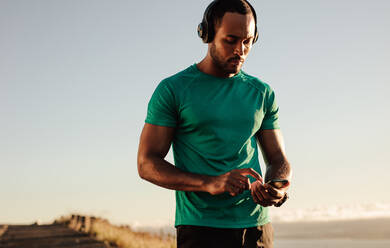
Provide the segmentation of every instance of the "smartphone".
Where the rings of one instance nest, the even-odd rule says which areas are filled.
[[[288,182],[290,182],[286,179],[272,179],[266,183],[274,187],[279,189],[285,187]]]

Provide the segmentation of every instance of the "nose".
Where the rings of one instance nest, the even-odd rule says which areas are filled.
[[[234,53],[240,56],[242,56],[244,53],[245,45],[243,43],[239,42],[240,43],[236,43],[238,44],[236,45]]]

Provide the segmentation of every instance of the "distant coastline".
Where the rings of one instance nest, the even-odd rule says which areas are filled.
[[[385,218],[366,219],[344,220],[322,221],[292,222],[272,222],[275,230],[275,238],[278,239],[370,239],[374,240],[385,239],[390,240],[390,217]]]

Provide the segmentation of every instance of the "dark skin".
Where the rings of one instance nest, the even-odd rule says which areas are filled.
[[[265,183],[272,179],[287,179],[288,183],[281,188],[272,187],[269,183],[264,184],[259,181],[257,181],[252,184],[251,191],[252,196],[255,202],[265,207],[274,205],[282,199],[290,184],[291,172],[291,168],[285,153],[283,137],[281,131],[278,129],[274,129],[270,130],[261,130],[256,133],[257,140],[262,152],[266,165]]]
[[[169,150],[174,134],[175,128],[154,125],[146,123],[141,134],[138,156],[138,170],[140,177],[162,187],[174,190],[185,191],[190,191],[207,192],[213,195],[221,194],[227,191],[230,195],[235,196],[250,188],[250,183],[247,175],[251,175],[258,180],[262,180],[261,176],[253,169],[237,169],[218,176],[212,176],[196,174],[184,171],[176,167],[164,159]]]
[[[288,188],[289,182],[283,189],[277,189],[264,182],[262,177],[253,169],[249,168],[243,169],[236,169],[217,176],[195,174],[181,170],[165,160],[175,133],[175,128],[154,125],[146,123],[141,134],[138,155],[138,170],[140,177],[150,182],[165,188],[174,190],[185,191],[207,192],[213,195],[221,194],[226,192],[233,196],[240,194],[245,190],[250,189],[254,201],[263,206],[270,206],[275,204],[283,198],[285,192]],[[220,23],[216,26],[217,30],[214,39],[208,46],[208,52],[206,56],[197,66],[200,71],[217,77],[230,78],[239,72],[252,46],[255,27],[253,16],[227,12]],[[267,168],[265,178],[265,182],[272,178],[286,179],[290,180],[291,174],[291,168],[286,158],[283,146],[283,140],[280,130],[260,130],[256,136],[266,162]],[[257,180],[251,185],[248,176],[251,176]]]
[[[217,77],[231,77],[238,73],[241,68],[251,49],[255,30],[255,24],[252,14],[245,15],[227,12],[224,16],[221,22],[216,24],[217,31],[213,40],[208,46],[208,52],[205,58],[201,62],[197,64],[198,69],[207,74],[213,75]]]

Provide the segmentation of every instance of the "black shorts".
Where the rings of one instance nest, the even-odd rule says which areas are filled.
[[[200,226],[182,225],[176,227],[177,231],[177,248],[273,248],[273,228],[270,222],[262,226],[247,228],[217,228]]]

